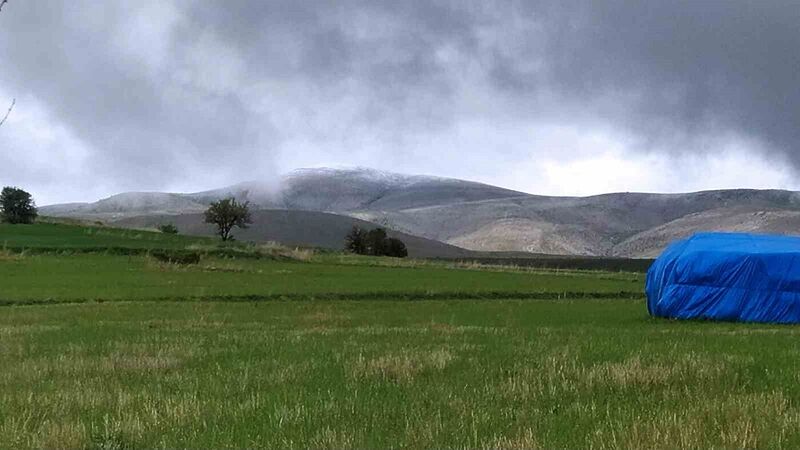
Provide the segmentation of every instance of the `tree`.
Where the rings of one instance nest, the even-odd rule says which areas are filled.
[[[366,244],[366,231],[355,224],[345,238],[345,250],[357,254],[366,254],[367,245]]]
[[[374,256],[381,256],[385,254],[385,242],[387,238],[385,229],[381,228],[376,228],[366,233],[366,254]]]
[[[171,234],[175,235],[179,232],[177,228],[174,224],[168,223],[169,224],[164,224],[159,226],[158,228],[162,233],[167,234]]]
[[[366,231],[357,226],[353,226],[351,230],[345,237],[345,250],[356,254],[376,256],[407,257],[408,253],[406,246],[402,241],[396,238],[389,238],[384,228],[377,228]]]
[[[213,202],[205,212],[205,222],[217,225],[217,233],[223,241],[232,240],[231,230],[235,227],[246,229],[248,224],[252,223],[251,215],[249,209],[249,202],[239,203],[232,197]]]
[[[15,187],[4,187],[0,195],[0,216],[4,222],[15,224],[28,224],[33,223],[38,214],[34,201],[30,193]]]
[[[386,256],[403,258],[408,256],[408,252],[406,246],[400,239],[394,238],[388,238],[385,242],[385,254]]]

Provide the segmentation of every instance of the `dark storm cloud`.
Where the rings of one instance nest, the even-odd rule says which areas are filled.
[[[174,176],[179,162],[188,157],[213,162],[216,148],[243,148],[248,137],[248,113],[237,96],[207,92],[185,83],[174,83],[171,63],[153,73],[143,62],[128,57],[114,44],[115,32],[126,26],[124,20],[128,11],[114,5],[93,3],[20,2],[4,11],[0,56],[4,69],[0,77],[18,95],[29,94],[40,98],[57,117],[94,150],[93,163],[98,173],[113,177],[136,177],[143,183]],[[144,45],[147,36],[140,36]]]
[[[597,124],[634,136],[639,150],[719,152],[705,144],[727,133],[758,141],[764,148],[800,164],[797,142],[800,137],[800,90],[797,86],[800,6],[794,1],[540,1],[477,2],[461,1],[164,1],[147,2],[11,1],[0,16],[0,89],[39,100],[59,126],[64,126],[89,149],[87,172],[110,184],[156,188],[205,173],[230,172],[231,178],[257,176],[259,171],[270,170],[275,156],[299,151],[334,152],[365,134],[382,143],[372,149],[375,160],[404,153],[407,140],[430,133],[443,133],[474,117],[497,125],[546,123]],[[314,149],[287,146],[299,138],[312,141]],[[486,148],[462,148],[459,153],[486,152]],[[343,152],[332,158],[349,163]]]
[[[537,57],[537,53],[517,53],[515,57],[498,60],[493,70],[494,85],[501,90],[510,90],[517,96],[528,94],[536,89],[546,89],[601,113],[605,112],[601,103],[611,103],[615,109],[624,104],[629,110],[615,113],[614,119],[640,133],[642,137],[664,142],[675,149],[709,133],[730,131],[761,139],[766,145],[791,157],[795,163],[800,162],[798,143],[800,137],[800,90],[797,85],[797,76],[800,71],[800,55],[796,50],[800,40],[800,4],[793,1],[770,1],[689,0],[685,1],[634,2],[630,1],[523,3],[522,14],[537,18],[537,25],[544,27],[546,70],[537,78],[518,71],[516,65],[527,58]]]
[[[318,86],[330,95],[350,96],[361,100],[364,113],[360,118],[394,126],[415,127],[419,121],[427,126],[436,125],[439,120],[451,120],[442,114],[454,92],[448,75],[452,69],[436,59],[437,49],[450,45],[463,52],[474,53],[476,44],[473,32],[476,18],[472,10],[419,2],[308,2],[286,1],[261,2],[233,1],[213,5],[199,3],[188,9],[187,13],[192,23],[214,31],[226,44],[241,51],[246,57],[247,75],[252,82],[268,79],[290,79]],[[353,83],[359,88],[355,93],[352,89]]]

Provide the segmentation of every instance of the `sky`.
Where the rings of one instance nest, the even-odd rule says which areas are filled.
[[[9,0],[0,12],[0,112],[16,98],[16,105],[0,131],[0,185],[18,185],[33,193],[39,204],[94,200],[124,191],[199,191],[253,179],[270,183],[294,168],[363,166],[382,170],[470,179],[537,194],[582,195],[624,191],[679,192],[735,187],[800,189],[800,51],[800,4],[795,0],[574,1],[570,0],[481,1],[226,0],[217,2],[180,0]]]

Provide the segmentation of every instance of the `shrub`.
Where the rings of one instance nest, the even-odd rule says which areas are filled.
[[[382,228],[376,228],[369,231],[365,231],[358,226],[354,226],[345,238],[345,250],[355,254],[378,256],[405,257],[409,255],[405,244],[400,239],[387,237],[386,230]]]
[[[366,233],[366,254],[377,256],[381,256],[385,255],[385,249],[387,237],[385,229],[381,228],[376,228]]]
[[[385,243],[385,251],[384,253],[386,256],[403,258],[408,256],[408,252],[405,244],[400,240],[396,238],[388,238]]]
[[[366,233],[363,229],[356,225],[355,224],[345,238],[345,250],[352,253],[359,254],[366,254]]]
[[[184,250],[154,250],[150,252],[151,256],[159,261],[174,264],[183,264],[181,265],[195,264],[199,263],[201,256],[199,252]]]
[[[171,224],[164,224],[159,226],[158,228],[162,233],[166,234],[170,234],[174,235],[178,234],[178,230],[176,226],[175,225],[170,223]]]

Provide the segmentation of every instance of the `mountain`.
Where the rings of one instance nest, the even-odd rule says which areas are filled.
[[[409,208],[520,196],[527,194],[484,184],[455,179],[427,176],[412,176],[366,169],[323,169],[300,169],[283,176],[277,185],[270,186],[255,182],[243,183],[222,189],[186,195],[191,199],[205,202],[230,195],[250,201],[260,206],[294,210],[327,211],[331,212],[400,210]]]
[[[120,194],[92,203],[74,203],[41,207],[40,212],[46,215],[105,220],[112,220],[143,214],[174,214],[203,211],[210,202],[226,197],[233,196],[240,200],[246,200],[261,208],[337,212],[400,210],[409,208],[529,195],[527,194],[479,183],[455,179],[427,176],[411,176],[362,168],[352,169],[322,169],[299,169],[283,176],[274,183],[251,181],[215,190],[186,194],[133,192]]]
[[[634,235],[615,246],[615,253],[619,255],[633,255],[639,257],[655,257],[670,242],[699,231],[707,231],[711,229],[738,232],[751,232],[777,234],[800,234],[800,211],[792,210],[776,210],[748,207],[733,207],[714,209],[690,214]]]
[[[152,192],[131,192],[119,194],[93,203],[74,203],[44,206],[39,209],[40,214],[57,217],[74,217],[90,219],[107,220],[141,214],[180,214],[190,212],[202,212],[207,208],[207,204],[197,201],[186,195],[180,194]]]
[[[480,251],[519,251],[535,253],[640,257],[654,256],[671,241],[697,231],[715,230],[765,232],[787,234],[800,230],[800,193],[790,191],[737,189],[678,194],[618,193],[584,197],[554,197],[533,195],[479,183],[455,179],[381,172],[369,169],[304,169],[289,173],[273,183],[247,182],[215,190],[190,194],[140,193],[121,194],[94,203],[55,205],[41,208],[41,214],[109,221],[126,226],[145,226],[171,218],[188,226],[210,202],[228,196],[250,201],[256,209],[271,210],[262,217],[266,221],[279,221],[277,210],[292,211],[300,220],[288,219],[284,228],[256,228],[244,239],[281,241],[329,246],[341,242],[338,233],[352,225],[355,219],[367,221],[364,226],[379,224],[407,235],[447,244],[427,252],[452,252],[452,247]],[[329,237],[316,239],[312,236],[326,233],[326,224],[335,223]],[[300,211],[328,214],[300,215]]]
[[[367,220],[380,220],[399,230],[410,231],[421,236],[474,250],[489,251],[505,251],[518,250],[540,253],[645,257],[657,254],[670,240],[702,230],[736,231],[739,227],[736,217],[743,212],[779,211],[789,216],[800,209],[800,193],[774,190],[722,190],[683,194],[657,194],[621,193],[579,198],[530,196],[443,205],[398,211],[364,212],[358,216]],[[788,221],[775,221],[747,229],[756,232],[789,233],[800,231]],[[711,211],[715,213],[696,218],[690,228],[672,222],[690,215]],[[646,238],[645,232],[659,233],[657,227],[665,227],[660,233],[668,238],[659,240]]]

